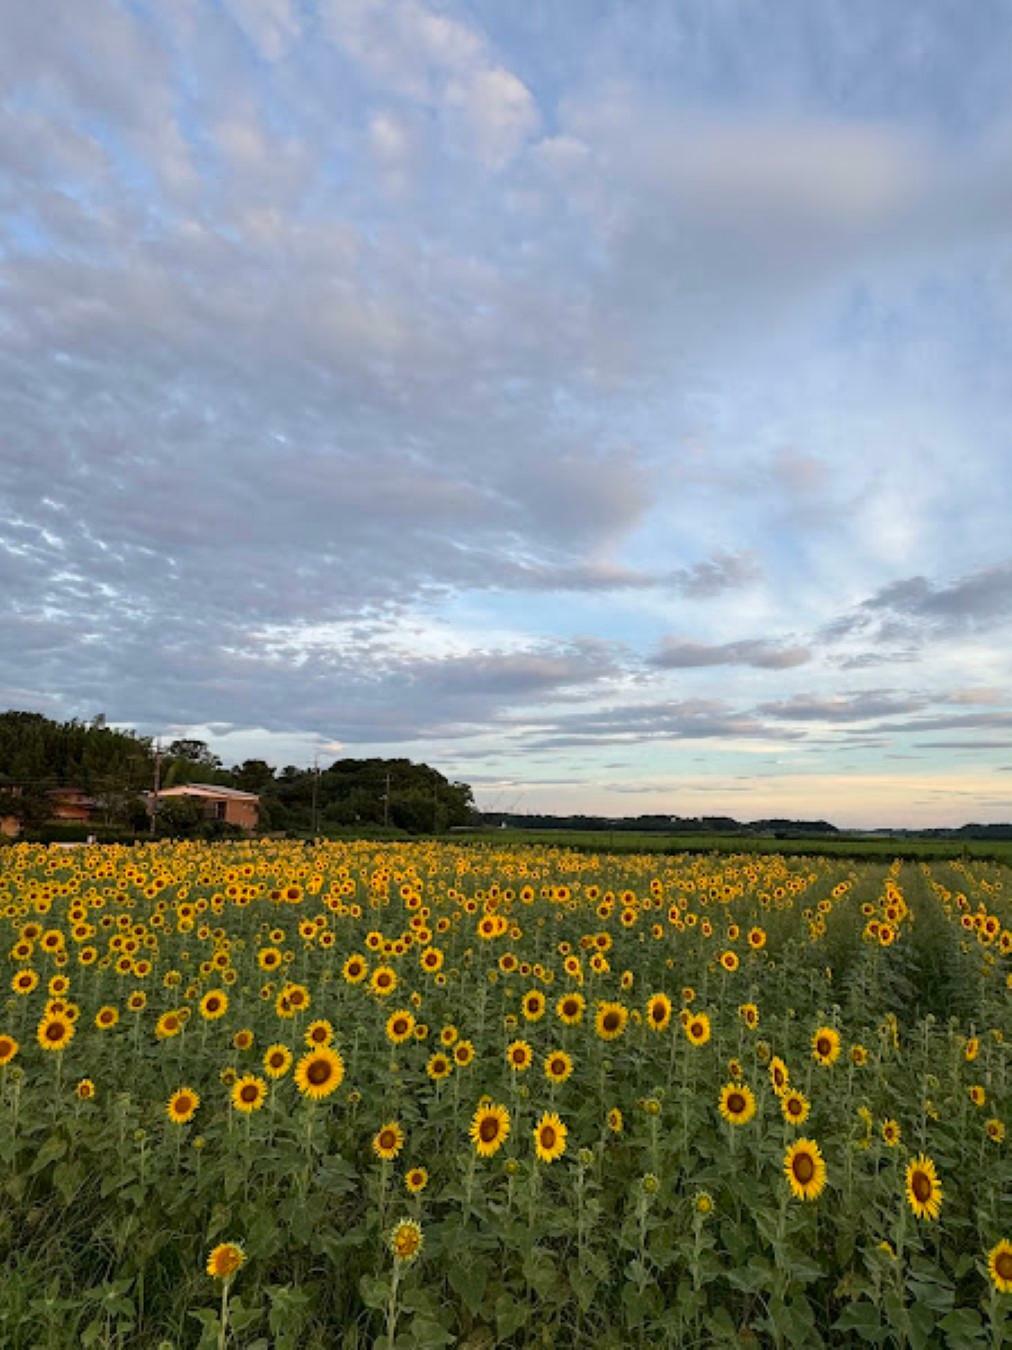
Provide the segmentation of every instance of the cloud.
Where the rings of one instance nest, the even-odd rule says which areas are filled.
[[[300,36],[301,26],[294,0],[226,0],[227,9],[261,56],[268,61],[277,61],[283,58]]]
[[[489,170],[501,170],[539,129],[541,117],[531,92],[515,73],[495,61],[485,37],[470,25],[413,0],[394,0],[390,4],[369,0],[324,0],[321,10],[326,31],[333,42],[358,64],[381,90],[441,111],[449,135]]]
[[[861,637],[877,636],[881,640],[903,640],[915,644],[931,634],[937,635],[979,632],[1012,618],[1012,560],[975,570],[953,581],[941,584],[921,575],[898,579],[883,586],[854,609],[829,623],[822,629],[822,637],[831,642],[857,635]]]
[[[227,737],[412,745],[428,754],[525,756],[538,739],[546,766],[614,741],[641,782],[657,743],[690,741],[709,762],[775,741],[807,752],[891,736],[874,722],[1000,712],[1004,701],[938,689],[1006,685],[1003,523],[1008,514],[1008,297],[1003,287],[1010,107],[992,22],[924,19],[913,56],[901,20],[872,5],[849,17],[845,45],[834,20],[788,4],[743,26],[715,7],[607,6],[575,24],[565,8],[514,7],[505,21],[451,0],[223,0],[220,6],[41,2],[11,9],[0,61],[7,101],[0,123],[0,205],[5,217],[0,373],[6,395],[0,502],[0,583],[6,602],[0,678],[12,701],[85,716],[98,709],[142,725],[250,726]],[[918,692],[833,690],[832,673],[919,662]],[[678,696],[692,667],[706,672],[703,705]],[[787,672],[803,664],[812,690],[792,699]]]
[[[764,715],[780,720],[805,722],[823,721],[832,723],[862,721],[897,713],[914,712],[928,705],[930,699],[917,695],[904,696],[880,690],[871,690],[829,697],[822,697],[800,694],[787,699],[759,704],[758,711]]]
[[[777,670],[790,668],[810,662],[812,653],[808,647],[761,639],[751,639],[719,644],[710,644],[671,637],[664,640],[660,649],[651,659],[653,665],[669,669],[682,669],[712,666],[738,665]]]

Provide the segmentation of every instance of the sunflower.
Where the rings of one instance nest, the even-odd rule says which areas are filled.
[[[530,990],[522,998],[522,1011],[526,1020],[533,1022],[540,1020],[544,1015],[546,1007],[546,997],[540,990]]]
[[[328,1046],[321,1046],[308,1051],[301,1058],[296,1066],[294,1077],[299,1091],[313,1100],[320,1100],[332,1094],[341,1084],[345,1075],[345,1067],[343,1059],[339,1052]]]
[[[550,1112],[544,1112],[533,1131],[536,1155],[541,1162],[550,1163],[562,1156],[566,1150],[567,1128],[558,1115]]]
[[[586,1001],[583,995],[578,992],[571,992],[560,997],[556,1005],[556,1014],[563,1023],[570,1026],[579,1024],[583,1017],[586,1005]]]
[[[500,1148],[510,1133],[510,1117],[508,1109],[503,1105],[492,1102],[482,1101],[477,1108],[473,1116],[469,1130],[469,1135],[479,1156],[491,1158]]]
[[[277,947],[269,946],[259,950],[257,960],[260,969],[266,972],[276,971],[282,965],[282,953]]]
[[[815,1141],[805,1138],[799,1138],[787,1149],[784,1160],[784,1171],[794,1196],[803,1200],[813,1200],[820,1195],[826,1184],[826,1166],[818,1145]]]
[[[749,947],[754,950],[760,950],[765,946],[766,940],[766,933],[761,927],[753,927],[748,932],[747,939]]]
[[[749,1002],[739,1006],[739,1015],[746,1026],[751,1030],[755,1030],[759,1024],[759,1011],[758,1006],[754,1003]]]
[[[609,1130],[616,1134],[621,1134],[624,1127],[624,1120],[622,1112],[618,1107],[612,1107],[607,1114],[607,1123]]]
[[[262,1108],[267,1095],[267,1082],[262,1078],[253,1074],[247,1074],[237,1080],[231,1090],[231,1103],[234,1108],[244,1114],[249,1114]]]
[[[232,1042],[235,1049],[242,1051],[252,1048],[255,1039],[254,1032],[249,1028],[241,1028],[235,1032]]]
[[[207,1274],[213,1278],[230,1281],[245,1262],[247,1257],[241,1246],[232,1242],[226,1242],[216,1246],[210,1253],[206,1268]]]
[[[981,1084],[975,1084],[968,1087],[968,1096],[973,1105],[979,1108],[983,1107],[986,1103],[986,1090]]]
[[[440,972],[445,960],[443,951],[435,947],[427,947],[422,952],[419,959],[419,963],[422,969],[433,974]]]
[[[264,1053],[262,1064],[263,1063],[264,1072],[271,1078],[276,1079],[283,1077],[287,1072],[291,1065],[293,1058],[291,1050],[282,1043],[276,1043],[269,1046]]]
[[[158,1039],[163,1040],[171,1038],[179,1034],[184,1027],[177,1011],[170,1010],[161,1014],[156,1022],[155,1034]]]
[[[73,1038],[76,1029],[72,1020],[60,1013],[51,1013],[43,1016],[38,1025],[37,1032],[38,1043],[44,1050],[56,1052],[64,1050]]]
[[[710,1021],[706,1013],[696,1013],[687,1015],[683,1023],[683,1027],[685,1034],[692,1045],[698,1047],[704,1045],[710,1040],[711,1032]]]
[[[413,1037],[415,1026],[415,1019],[413,1013],[406,1009],[399,1009],[389,1015],[385,1027],[385,1033],[388,1040],[395,1045],[403,1044]]]
[[[864,1067],[868,1062],[869,1055],[866,1047],[863,1044],[855,1043],[850,1047],[849,1056],[852,1064],[856,1067]]]
[[[729,973],[733,973],[738,970],[740,962],[737,954],[732,950],[729,949],[722,952],[719,958],[719,962],[723,969]]]
[[[119,1021],[119,1014],[118,1009],[111,1005],[103,1005],[97,1012],[94,1020],[94,1024],[98,1029],[103,1030],[111,1029]]]
[[[19,1043],[14,1037],[5,1034],[0,1036],[0,1066],[4,1066],[12,1061],[19,1051]]]
[[[774,1056],[769,1065],[769,1073],[771,1084],[775,1093],[780,1097],[789,1086],[789,1071],[785,1062],[778,1056]]]
[[[93,1080],[89,1078],[84,1078],[79,1081],[75,1088],[75,1095],[81,1100],[90,1100],[94,1098],[96,1094],[96,1088]]]
[[[430,1176],[424,1167],[415,1167],[408,1170],[405,1176],[405,1186],[409,1193],[418,1194],[426,1188]]]
[[[997,1118],[993,1118],[986,1122],[985,1129],[989,1139],[997,1143],[1003,1142],[1006,1136],[1006,1128],[1004,1122]]]
[[[374,970],[370,980],[370,991],[378,997],[387,997],[396,989],[398,982],[396,971],[389,965],[381,965]]]
[[[783,1117],[786,1122],[793,1125],[800,1125],[807,1119],[810,1111],[810,1105],[808,1100],[799,1090],[787,1088],[780,1097],[780,1104]]]
[[[416,1221],[402,1218],[391,1230],[388,1241],[390,1249],[398,1263],[407,1264],[413,1261],[418,1255],[424,1244],[422,1229]]]
[[[656,993],[649,998],[646,1005],[646,1022],[650,1029],[656,1032],[661,1032],[667,1029],[671,1019],[672,1011],[672,1004],[670,999],[665,993]]]
[[[446,1079],[453,1070],[453,1060],[443,1052],[435,1052],[429,1058],[426,1065],[427,1075],[434,1081],[441,1081]]]
[[[304,1035],[304,1044],[311,1049],[318,1047],[331,1045],[334,1035],[334,1030],[330,1021],[326,1019],[316,1019],[307,1026]]]
[[[207,992],[200,1001],[199,1010],[202,1017],[207,1021],[217,1020],[224,1016],[228,1008],[228,996],[224,990],[212,989]]]
[[[836,1061],[840,1053],[840,1035],[833,1027],[821,1026],[813,1034],[811,1043],[813,1056],[817,1063],[823,1066],[830,1066]]]
[[[912,1211],[917,1218],[938,1219],[943,1193],[933,1161],[925,1155],[921,1154],[909,1161],[906,1171],[906,1197]]]
[[[396,1158],[403,1147],[405,1137],[404,1130],[398,1122],[390,1121],[380,1127],[372,1141],[372,1148],[377,1157],[385,1161],[390,1161]]]
[[[887,1118],[882,1121],[881,1126],[881,1133],[883,1140],[888,1147],[897,1147],[901,1140],[901,1128],[899,1124],[895,1119]]]
[[[184,1086],[172,1094],[166,1105],[166,1113],[170,1121],[176,1124],[184,1124],[192,1119],[200,1104],[200,1095],[191,1088]]]
[[[368,964],[362,956],[355,954],[348,957],[345,961],[342,968],[342,976],[348,984],[358,984],[365,978],[368,972]]]
[[[740,1126],[746,1124],[754,1117],[756,1110],[755,1097],[748,1085],[733,1083],[725,1084],[721,1091],[718,1105],[721,1117],[731,1125]]]
[[[39,982],[39,975],[34,969],[26,968],[15,973],[11,981],[11,987],[14,993],[20,996],[26,996],[35,990]]]
[[[624,1005],[616,1002],[599,1002],[595,1018],[595,1032],[600,1039],[607,1041],[613,1041],[623,1034],[629,1017],[629,1011]]]
[[[988,1252],[988,1271],[993,1282],[998,1291],[1002,1293],[1012,1292],[1012,1241],[1004,1237]]]
[[[531,1045],[526,1040],[515,1040],[506,1047],[505,1055],[507,1063],[513,1072],[523,1072],[529,1068],[533,1059],[533,1051]]]
[[[965,1041],[964,1048],[964,1057],[967,1062],[973,1062],[978,1057],[980,1045],[979,1038],[975,1036],[971,1036]]]
[[[556,1084],[564,1082],[573,1074],[573,1062],[571,1056],[563,1050],[557,1050],[549,1053],[544,1060],[544,1072],[549,1081]]]

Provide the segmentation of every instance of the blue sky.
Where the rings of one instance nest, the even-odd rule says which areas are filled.
[[[596,812],[822,816],[843,824],[932,824],[1012,818],[1012,379],[1012,90],[1006,77],[1012,14],[1007,4],[729,3],[436,4],[433,0],[181,0],[173,5],[47,1],[8,14],[0,40],[0,398],[0,585],[8,602],[0,660],[0,705],[112,719],[153,734],[203,734],[224,757],[310,763],[314,754],[409,754],[472,782],[483,806]]]

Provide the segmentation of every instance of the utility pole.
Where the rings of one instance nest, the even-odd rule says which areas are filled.
[[[151,836],[154,836],[156,829],[156,818],[158,807],[160,784],[160,762],[161,758],[160,743],[156,738],[155,743],[153,789],[151,806],[149,831]]]
[[[314,756],[314,771],[312,785],[311,826],[311,830],[314,840],[318,835],[317,817],[318,795],[319,766],[318,765],[318,751]]]
[[[384,808],[384,828],[389,828],[389,822],[390,795],[391,777],[390,772],[388,768],[385,775],[385,791],[383,796]]]

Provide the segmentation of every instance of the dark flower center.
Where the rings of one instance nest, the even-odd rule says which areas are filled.
[[[814,1160],[807,1153],[801,1153],[795,1157],[792,1165],[794,1174],[798,1182],[803,1185],[808,1184],[813,1179],[815,1172]]]
[[[917,1200],[923,1204],[928,1201],[932,1193],[932,1187],[930,1179],[924,1171],[915,1171],[912,1178],[911,1185],[912,1190]]]

